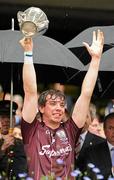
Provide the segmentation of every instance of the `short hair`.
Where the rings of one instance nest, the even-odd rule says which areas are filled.
[[[50,89],[48,90],[47,90],[41,93],[38,99],[38,106],[45,106],[47,99],[46,99],[49,94],[50,96],[50,100],[53,96],[54,95],[55,95],[55,99],[58,97],[65,102],[66,105],[66,97],[63,92],[59,91],[61,90]]]
[[[113,112],[109,114],[104,117],[104,129],[106,127],[106,123],[109,119],[113,119],[114,117],[114,112]]]

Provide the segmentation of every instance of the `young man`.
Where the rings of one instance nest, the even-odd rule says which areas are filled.
[[[53,175],[56,177],[61,177],[63,180],[68,178],[73,179],[70,174],[73,168],[75,156],[75,146],[79,137],[81,130],[85,123],[91,98],[97,78],[99,66],[103,48],[104,38],[103,34],[99,29],[98,32],[93,32],[93,41],[91,47],[87,43],[83,43],[91,56],[91,61],[90,66],[86,75],[83,82],[82,87],[81,93],[76,103],[72,115],[72,119],[67,116],[65,118],[66,106],[66,102],[65,95],[61,91],[53,90],[47,90],[41,94],[38,101],[37,94],[37,87],[36,76],[34,67],[33,62],[33,43],[31,38],[25,39],[27,38],[22,39],[20,42],[24,50],[23,80],[24,92],[25,93],[24,102],[22,113],[23,118],[22,123],[22,134],[24,139],[24,143],[27,156],[29,159],[28,163],[30,175],[36,180],[40,180],[42,176]],[[57,165],[57,160],[60,159],[64,162],[61,166]],[[36,116],[38,111],[40,116]]]

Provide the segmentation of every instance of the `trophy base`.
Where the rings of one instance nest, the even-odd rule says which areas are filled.
[[[37,31],[37,27],[36,26],[33,22],[27,21],[23,23],[21,27],[21,30],[25,37],[30,37],[35,35]]]

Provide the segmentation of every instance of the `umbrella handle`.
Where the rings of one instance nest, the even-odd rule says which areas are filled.
[[[13,134],[13,129],[15,129],[10,127],[9,130],[9,134]]]

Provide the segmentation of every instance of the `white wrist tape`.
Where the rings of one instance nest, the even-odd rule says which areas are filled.
[[[28,52],[24,52],[24,63],[27,64],[33,64],[33,53],[29,51]]]

